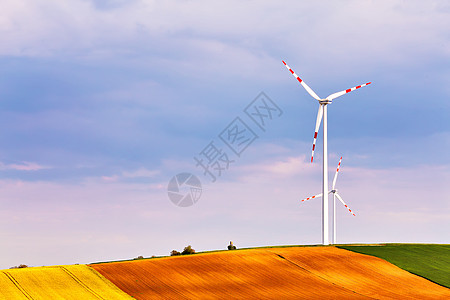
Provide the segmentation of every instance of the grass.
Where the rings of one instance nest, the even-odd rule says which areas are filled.
[[[223,252],[232,251],[248,250],[255,249],[276,248],[281,248],[302,247],[323,247],[323,245],[317,244],[318,245],[313,244],[311,245],[292,245],[270,246],[262,246],[254,247],[242,248],[238,248],[234,250],[223,249],[213,250],[202,251],[187,255],[179,255],[182,256],[186,256],[202,254],[211,253]],[[136,259],[135,258],[131,259],[116,260],[108,261],[102,261],[90,263],[88,264],[91,265],[110,263],[127,262],[138,260]],[[172,257],[169,255],[166,256],[162,255],[164,256],[159,256],[145,257],[139,260],[143,260]],[[174,256],[177,257],[179,256]]]
[[[409,272],[427,279],[450,289],[450,244],[384,244],[375,246],[363,245],[344,245],[337,247],[363,254],[375,256],[385,260]]]

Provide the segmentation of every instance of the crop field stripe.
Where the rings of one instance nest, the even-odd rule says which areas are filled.
[[[31,300],[33,300],[33,299],[25,290],[13,276],[7,272],[3,272],[13,283],[21,292],[25,297]]]
[[[326,278],[317,274],[312,271],[307,269],[308,268],[303,267],[296,263],[275,252],[269,250],[267,251],[277,255],[279,257],[289,263],[315,276],[331,284],[339,287],[361,296],[366,297],[372,299],[376,299],[378,298],[373,298],[363,294],[359,293],[358,292],[333,282]]]
[[[74,274],[64,267],[59,267],[64,271],[71,277],[80,285],[92,294],[98,298],[104,300],[106,300],[90,288],[75,276]]]

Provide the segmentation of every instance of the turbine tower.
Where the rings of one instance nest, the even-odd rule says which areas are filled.
[[[345,94],[370,84],[370,82],[332,94],[323,99],[320,98],[284,61],[282,61],[285,66],[306,90],[309,94],[319,102],[319,108],[317,116],[311,159],[312,164],[317,136],[321,121],[323,120],[323,162],[322,199],[322,245],[329,245],[329,227],[328,220],[329,216],[328,211],[328,156],[327,133],[327,105],[332,103],[332,100]]]

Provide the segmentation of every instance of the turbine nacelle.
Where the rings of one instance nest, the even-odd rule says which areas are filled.
[[[320,99],[322,100],[318,100],[319,104],[324,105],[333,103],[332,102],[332,100],[324,99]]]

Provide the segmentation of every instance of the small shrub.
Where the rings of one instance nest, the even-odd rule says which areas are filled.
[[[173,256],[181,255],[181,253],[176,250],[172,250],[170,255]]]
[[[14,266],[9,269],[25,268],[28,268],[28,266],[24,264],[20,264],[19,266]]]
[[[194,248],[193,250],[191,246],[192,245],[189,245],[185,247],[181,254],[184,255],[194,254],[195,252]]]
[[[143,256],[139,256],[133,259],[136,260],[144,259],[144,257]]]

